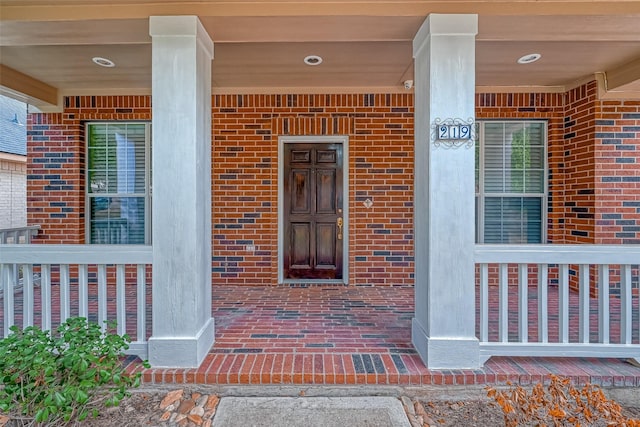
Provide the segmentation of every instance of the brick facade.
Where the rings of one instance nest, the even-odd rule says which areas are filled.
[[[351,188],[348,195],[350,228],[349,257],[349,283],[363,286],[376,285],[402,286],[413,284],[412,196],[413,188],[413,98],[410,94],[360,95],[219,95],[213,97],[213,234],[213,282],[235,284],[274,284],[277,280],[278,135],[349,135],[349,179]],[[369,209],[362,203],[368,198],[374,203]],[[255,246],[255,252],[244,251],[246,246]]]
[[[595,226],[594,244],[640,244],[640,101],[609,101],[605,100],[597,103],[595,115],[594,135],[595,145],[594,155],[595,177]]]
[[[220,284],[273,284],[277,283],[278,189],[278,137],[282,135],[347,135],[349,139],[349,283],[362,286],[405,286],[413,284],[413,96],[409,94],[344,94],[340,95],[215,95],[212,99],[213,282]],[[637,167],[640,138],[640,102],[598,101],[596,95],[596,84],[592,82],[562,94],[478,94],[476,98],[477,119],[540,119],[548,122],[548,151],[549,181],[547,241],[551,243],[640,243],[640,172]],[[41,238],[48,243],[85,243],[84,122],[95,120],[151,120],[150,97],[138,96],[66,97],[64,113],[58,114],[34,114],[29,117],[28,148],[28,222],[42,225]],[[373,204],[367,208],[364,203],[368,198]]]
[[[566,243],[594,243],[595,229],[595,115],[597,100],[597,86],[595,82],[590,83],[573,89],[566,94],[567,99],[566,104],[564,123],[564,160],[560,169],[564,178],[564,201],[562,205]]]
[[[64,113],[30,114],[28,118],[27,145],[27,177],[28,181],[27,196],[27,216],[29,225],[41,225],[41,231],[37,240],[52,244],[85,244],[85,157],[86,147],[84,135],[84,123],[88,121],[131,120],[151,120],[150,97],[140,96],[107,96],[101,97],[85,96],[65,97]]]

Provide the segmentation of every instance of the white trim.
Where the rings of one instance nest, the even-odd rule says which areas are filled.
[[[203,48],[210,59],[214,58],[214,44],[206,30],[202,24],[198,16],[190,15],[180,15],[176,16],[149,16],[149,33],[151,37],[165,37],[169,38],[184,37],[194,37],[199,46]]]
[[[475,195],[476,201],[476,243],[484,244],[484,227],[485,215],[484,202],[487,197],[503,198],[541,198],[541,244],[547,243],[548,227],[547,221],[548,215],[549,181],[548,180],[549,172],[548,159],[549,153],[548,141],[549,125],[548,120],[542,119],[515,119],[480,119],[476,121],[478,128],[476,132],[477,137],[476,144],[479,150],[478,189]],[[540,123],[544,125],[543,136],[543,193],[515,193],[505,192],[487,193],[484,188],[485,180],[485,169],[484,165],[485,153],[485,125],[489,123],[496,123],[507,124],[520,123],[524,125],[531,123]]]
[[[478,14],[430,14],[424,22],[414,37],[413,42],[413,58],[417,57],[420,53],[421,49],[425,47],[432,37],[445,36],[445,37],[456,36],[476,36],[478,32]]]
[[[27,159],[27,155],[22,155],[3,152],[0,152],[0,161],[3,161],[17,163],[24,163],[26,164]]]
[[[210,350],[213,346],[215,339],[215,319],[212,317],[207,319],[203,326],[195,334],[195,336],[188,335],[184,336],[177,335],[173,336],[159,336],[155,335],[149,338],[148,343],[148,359],[150,364],[155,368],[196,368],[200,366]]]
[[[28,244],[6,244],[0,246],[0,259],[3,264],[128,264],[152,264],[152,247],[141,245],[53,245]]]
[[[312,284],[321,283],[340,283],[347,284],[349,276],[349,198],[350,193],[349,182],[349,137],[345,135],[320,135],[316,136],[278,136],[278,188],[277,201],[278,223],[277,227],[278,245],[277,267],[278,271],[278,284],[295,283],[308,283]],[[283,276],[283,268],[284,239],[283,231],[284,227],[283,220],[284,209],[283,196],[284,172],[284,145],[292,143],[343,144],[343,164],[342,168],[343,184],[343,218],[344,222],[343,231],[343,274],[341,280],[325,280],[321,279],[315,280],[285,280]]]
[[[483,362],[494,356],[515,356],[538,357],[592,357],[615,358],[635,358],[639,357],[639,346],[634,344],[613,344],[591,343],[528,343],[510,342],[506,343],[488,342],[480,342],[480,357]]]
[[[626,264],[635,265],[640,264],[640,248],[636,245],[589,245],[539,244],[521,245],[495,244],[475,244],[475,263],[481,264],[488,263],[562,264]]]
[[[85,176],[85,189],[84,193],[85,211],[85,244],[91,244],[91,206],[90,199],[100,197],[121,197],[123,193],[90,193],[89,154],[89,127],[97,125],[117,126],[118,125],[144,125],[145,129],[144,166],[145,164],[144,176],[145,184],[144,193],[132,193],[127,195],[127,197],[144,197],[144,241],[146,245],[151,244],[151,142],[151,136],[152,122],[143,120],[97,120],[85,122],[85,162],[84,166]]]

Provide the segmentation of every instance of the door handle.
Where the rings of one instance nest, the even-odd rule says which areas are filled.
[[[342,240],[343,236],[342,232],[343,224],[343,219],[342,217],[338,217],[336,221],[336,222],[338,229],[337,239],[340,240]]]

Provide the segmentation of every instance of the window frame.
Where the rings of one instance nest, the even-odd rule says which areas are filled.
[[[549,181],[548,150],[548,131],[549,127],[548,120],[540,119],[482,119],[476,121],[477,125],[476,132],[476,143],[478,146],[478,173],[477,190],[475,194],[476,212],[476,243],[480,244],[484,244],[485,226],[485,200],[487,197],[502,198],[514,197],[523,198],[541,198],[541,238],[540,243],[525,243],[528,244],[544,244],[547,242]],[[487,193],[485,190],[485,145],[484,141],[485,131],[485,125],[488,123],[509,124],[520,123],[525,124],[534,123],[543,125],[543,193],[529,193],[497,192]]]
[[[90,173],[89,162],[89,140],[90,136],[89,127],[93,125],[145,125],[145,144],[144,151],[145,159],[144,164],[145,170],[144,174],[145,184],[145,189],[144,193],[139,193],[127,194],[127,197],[144,197],[144,245],[151,245],[151,225],[152,215],[151,211],[152,203],[152,180],[151,165],[152,143],[151,138],[152,124],[150,121],[138,120],[132,121],[122,120],[112,121],[107,120],[103,121],[89,121],[84,123],[85,141],[85,163],[84,167],[85,177],[85,243],[98,245],[102,243],[91,243],[91,199],[98,197],[122,197],[122,193],[91,193]],[[136,243],[116,243],[120,245],[136,245]]]

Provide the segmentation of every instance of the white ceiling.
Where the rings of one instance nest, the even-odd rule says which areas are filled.
[[[167,0],[104,1],[57,0],[3,0],[0,4],[0,64],[56,89],[58,94],[151,93],[151,40],[148,34],[148,15],[164,11],[198,15],[215,44],[212,84],[214,93],[297,91],[404,91],[402,81],[413,78],[412,39],[430,10],[448,11],[445,2],[373,1],[369,2],[281,1],[276,3],[262,0],[180,2]],[[600,72],[611,73],[612,90],[640,93],[640,1],[580,2],[575,1],[533,2],[477,1],[449,2],[451,11],[479,12],[476,60],[476,85],[493,90],[515,86],[534,87],[538,90],[560,91]],[[534,52],[542,54],[541,60],[528,66],[515,63],[520,56]],[[101,68],[90,62],[93,56],[107,57],[116,63],[116,68]],[[311,54],[323,56],[324,62],[315,68],[305,65],[302,58]],[[2,85],[13,90],[11,79],[0,76]]]

